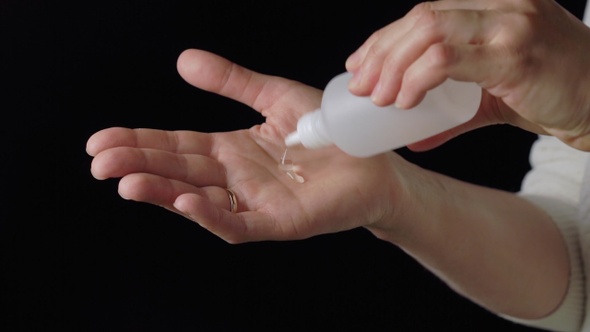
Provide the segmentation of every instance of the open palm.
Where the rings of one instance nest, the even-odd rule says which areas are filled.
[[[393,153],[362,159],[351,157],[334,147],[313,151],[298,149],[289,152],[289,156],[300,168],[299,172],[305,179],[305,183],[296,183],[278,168],[278,164],[285,149],[283,138],[295,128],[299,116],[318,107],[322,91],[288,79],[256,73],[211,53],[200,50],[187,50],[178,59],[178,70],[185,80],[198,88],[231,98],[252,107],[266,118],[265,123],[246,129],[229,132],[205,133],[190,131],[167,131],[151,129],[108,128],[96,133],[88,140],[87,151],[93,158],[92,173],[97,179],[120,178],[119,193],[124,198],[158,205],[187,217],[229,242],[233,243],[262,240],[300,239],[323,233],[335,232],[373,224],[392,214],[392,200],[398,199],[392,188],[399,188],[399,171],[412,171],[413,167]],[[226,187],[236,193],[239,205],[237,213],[230,212]]]

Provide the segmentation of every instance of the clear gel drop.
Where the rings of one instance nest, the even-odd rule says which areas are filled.
[[[299,170],[299,167],[292,162],[292,160],[286,159],[288,148],[286,148],[279,162],[278,166],[280,170],[286,173],[288,177],[298,183],[304,183],[305,179],[296,172]]]

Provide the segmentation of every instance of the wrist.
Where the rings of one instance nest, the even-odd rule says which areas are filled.
[[[428,236],[429,228],[427,221],[435,219],[427,217],[436,213],[437,207],[443,205],[437,201],[446,197],[444,187],[437,174],[405,161],[392,160],[392,171],[395,175],[395,181],[388,181],[387,200],[387,208],[381,219],[364,227],[378,238],[396,245],[401,245],[412,242],[419,238],[422,242]],[[401,158],[395,154],[393,158]]]

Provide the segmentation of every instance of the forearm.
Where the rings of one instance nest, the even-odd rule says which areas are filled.
[[[569,268],[567,249],[559,231],[547,214],[527,201],[511,193],[470,184],[424,170],[421,176],[407,180],[406,187],[413,202],[401,202],[403,212],[385,224],[396,225],[396,231],[383,227],[367,227],[378,237],[396,244],[445,281],[458,292],[494,312],[524,318],[539,318],[551,313],[561,302],[568,286]]]

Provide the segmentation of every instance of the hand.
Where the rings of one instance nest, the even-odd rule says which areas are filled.
[[[377,223],[392,210],[390,184],[395,187],[396,178],[389,168],[393,160],[398,161],[400,170],[406,163],[393,153],[366,159],[352,158],[334,147],[319,151],[289,150],[289,157],[301,168],[300,173],[307,181],[302,184],[293,181],[277,167],[284,150],[284,137],[295,128],[299,115],[318,108],[322,91],[297,82],[254,72],[213,54],[199,50],[187,50],[178,59],[178,69],[182,77],[192,85],[236,100],[250,106],[267,118],[264,124],[233,132],[205,133],[186,131],[166,131],[146,129],[110,128],[95,133],[87,142],[87,153],[94,157],[90,171],[96,179],[120,178],[119,193],[124,198],[158,205],[191,219],[230,243],[263,240],[300,239],[323,233],[340,231]],[[230,188],[236,193],[238,201],[238,213],[230,213],[228,195],[224,188]]]
[[[418,105],[427,91],[449,78],[477,83],[485,90],[478,114],[469,123],[409,147],[415,150],[428,149],[464,132],[489,124],[508,123],[536,133],[553,135],[575,148],[590,151],[590,63],[587,58],[590,53],[590,29],[552,0],[540,1],[486,0],[469,1],[441,0],[418,5],[404,17],[375,32],[346,62],[347,69],[355,74],[349,87],[352,92],[359,95],[371,95],[376,104],[383,105],[394,103],[405,109]]]
[[[301,184],[292,180],[277,167],[284,149],[284,137],[296,127],[296,119],[303,113],[316,109],[320,103],[321,91],[294,81],[256,73],[208,52],[190,49],[180,56],[178,63],[180,75],[194,86],[231,98],[250,106],[266,117],[266,122],[248,129],[229,132],[208,133],[146,129],[110,128],[94,133],[87,142],[87,151],[93,157],[91,172],[96,179],[120,178],[119,193],[124,198],[159,205],[192,220],[230,243],[266,240],[291,240],[308,238],[315,235],[365,227],[379,238],[398,245],[461,293],[493,311],[521,317],[540,317],[553,310],[562,298],[568,283],[567,252],[564,248],[561,235],[545,212],[509,193],[469,184],[419,168],[392,152],[368,158],[354,158],[334,147],[317,150],[293,150],[291,156],[306,181]],[[238,213],[231,212],[226,187],[237,193]]]

